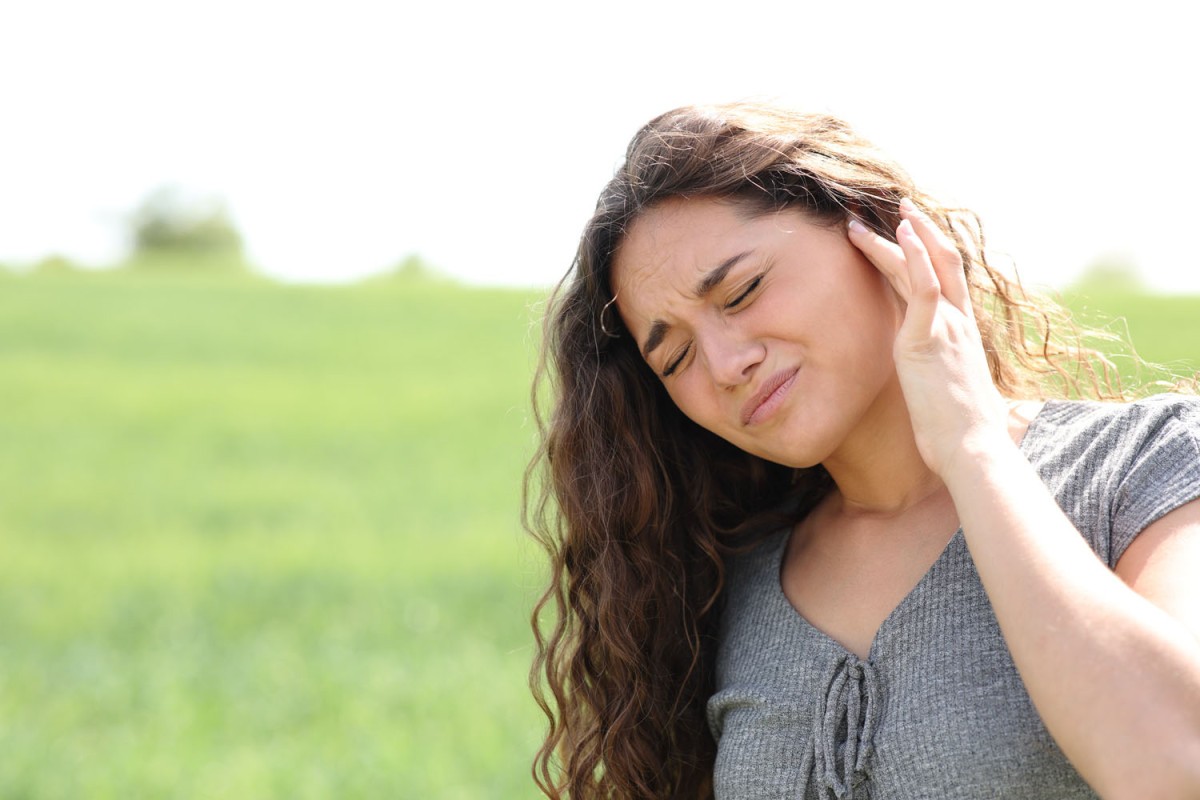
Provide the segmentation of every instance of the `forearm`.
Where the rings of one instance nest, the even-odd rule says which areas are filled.
[[[1049,731],[1083,776],[1105,797],[1200,797],[1200,642],[1177,621],[1129,588],[1096,557],[1016,447],[996,441],[965,454],[946,478],[973,558],[1012,656],[1032,699]]]

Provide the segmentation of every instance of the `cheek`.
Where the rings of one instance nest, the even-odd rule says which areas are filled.
[[[703,380],[694,364],[677,379],[665,383],[668,394],[679,410],[692,421],[711,432],[717,433],[720,426],[719,410],[712,395],[703,384]]]
[[[875,324],[879,332],[879,336],[884,340],[889,357],[896,337],[904,320],[905,308],[898,295],[888,286],[879,286],[878,301],[875,307]]]
[[[876,273],[877,281],[873,288],[880,319],[885,320],[890,331],[894,334],[898,331],[904,319],[905,307],[900,297],[891,287],[882,274]]]
[[[872,267],[869,271],[865,269],[857,275],[857,279],[847,287],[845,308],[849,307],[850,319],[863,335],[875,343],[886,341],[886,350],[890,353],[891,344],[903,321],[904,309],[902,302],[887,282],[885,277]]]

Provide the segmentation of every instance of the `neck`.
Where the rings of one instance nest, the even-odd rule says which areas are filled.
[[[854,432],[823,464],[836,484],[844,511],[868,514],[895,514],[905,511],[943,488],[943,482],[926,465],[918,450],[909,415],[897,380],[893,379],[880,395]]]

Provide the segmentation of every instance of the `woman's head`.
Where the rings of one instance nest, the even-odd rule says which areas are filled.
[[[590,329],[581,342],[590,352],[578,358],[609,356],[619,359],[629,356],[628,333],[613,305],[612,265],[630,228],[650,210],[673,198],[718,198],[734,204],[750,218],[789,209],[802,211],[811,222],[841,228],[852,215],[882,235],[891,237],[900,220],[899,201],[908,196],[955,239],[967,265],[979,265],[982,249],[972,217],[966,216],[952,225],[952,212],[919,191],[903,169],[840,120],[829,115],[802,113],[765,105],[733,104],[707,107],[684,107],[657,117],[640,130],[629,145],[625,162],[603,191],[581,239],[573,277],[561,290],[560,302],[580,315],[569,320]],[[992,369],[1002,391],[1015,392],[1023,382],[995,358]],[[996,294],[998,276],[988,270],[968,269],[973,287]],[[986,345],[994,334],[987,308],[977,308]],[[641,381],[654,378],[647,370],[637,373]],[[990,354],[1004,348],[988,347]]]
[[[808,212],[794,209],[747,213],[742,201],[705,197],[662,200],[633,221],[612,259],[611,280],[623,328],[672,401],[690,420],[741,449],[774,463],[798,468],[830,463],[842,448],[876,447],[872,421],[893,414],[901,395],[892,355],[895,336],[903,317],[902,305],[885,278],[850,241],[844,226],[815,221]]]
[[[749,219],[787,209],[801,211],[811,223],[842,229],[851,215],[885,237],[892,238],[900,220],[899,201],[908,196],[955,242],[962,258],[993,379],[1003,395],[1014,396],[1043,393],[1046,377],[1070,386],[1075,379],[1056,364],[1073,358],[1044,343],[1050,317],[1057,311],[1041,301],[1029,301],[1019,286],[987,263],[978,219],[968,210],[945,207],[919,189],[901,167],[836,117],[795,111],[764,104],[739,103],[715,106],[683,107],[654,118],[637,133],[628,147],[625,161],[601,193],[594,213],[584,229],[572,274],[559,289],[551,333],[564,348],[556,355],[578,365],[596,361],[616,363],[638,392],[659,393],[652,370],[635,368],[637,349],[620,317],[612,272],[614,261],[631,228],[651,210],[673,199],[715,198],[736,206]],[[1027,339],[1031,327],[1044,335]]]
[[[574,282],[566,291],[600,304],[599,313],[612,297],[610,274],[613,257],[633,223],[653,207],[671,198],[717,197],[736,203],[749,216],[791,208],[803,210],[813,220],[834,225],[844,223],[851,213],[880,232],[892,231],[899,222],[899,200],[916,192],[904,172],[850,130],[846,124],[830,116],[792,112],[771,107],[739,105],[681,108],[657,117],[640,130],[629,145],[625,162],[601,193],[595,212],[585,227],[578,254]],[[608,315],[602,321],[597,313],[597,321],[610,326]]]

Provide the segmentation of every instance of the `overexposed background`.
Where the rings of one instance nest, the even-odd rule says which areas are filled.
[[[289,281],[347,281],[390,268],[411,253],[473,284],[546,285],[562,276],[595,198],[637,127],[654,114],[684,103],[767,97],[842,115],[904,163],[919,183],[982,214],[992,246],[1011,255],[1027,281],[1063,286],[1099,260],[1133,263],[1151,289],[1200,292],[1200,258],[1187,237],[1200,210],[1200,120],[1193,97],[1200,61],[1181,5],[932,2],[564,3],[203,2],[43,0],[0,9],[0,263],[21,266],[54,253],[95,266],[113,262],[128,253],[128,216],[150,192],[166,183],[225,200],[258,270]]]

